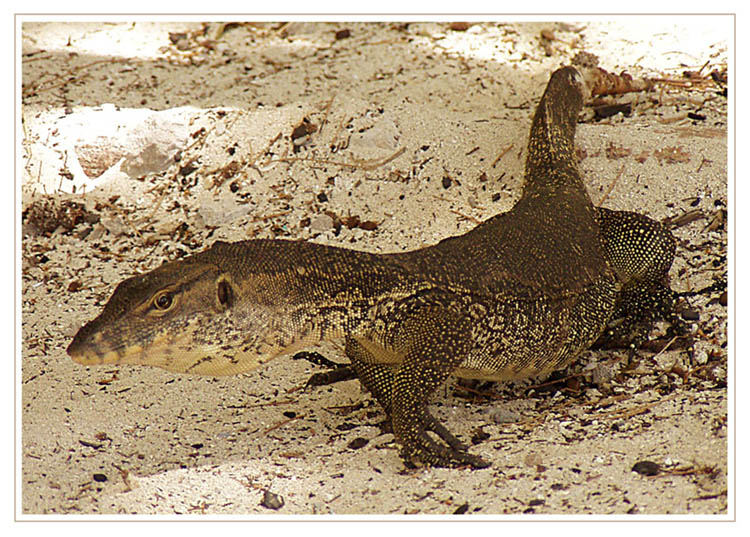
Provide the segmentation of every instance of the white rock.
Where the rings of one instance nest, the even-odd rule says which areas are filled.
[[[195,108],[185,107],[159,111],[144,109],[119,109],[109,103],[98,107],[83,108],[56,120],[49,125],[50,144],[65,156],[65,164],[74,178],[58,186],[61,191],[89,191],[98,185],[114,179],[133,178],[150,173],[162,171],[171,164],[176,153],[188,144],[190,137],[190,120],[200,112]]]

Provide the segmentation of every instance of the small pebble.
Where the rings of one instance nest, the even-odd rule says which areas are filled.
[[[493,423],[499,424],[510,423],[514,423],[519,421],[523,418],[522,413],[504,409],[500,408],[502,409],[497,409],[490,413],[490,418]]]
[[[708,362],[709,358],[709,354],[713,347],[710,343],[700,340],[694,342],[693,351],[693,358],[694,362],[698,365],[704,365]]]
[[[347,446],[350,449],[359,449],[365,446],[369,443],[369,440],[365,438],[359,437],[351,441]]]
[[[265,489],[263,498],[260,505],[266,508],[276,510],[280,509],[285,504],[283,497],[271,492]]]
[[[310,227],[311,231],[323,232],[332,229],[334,226],[334,222],[331,216],[324,214],[318,214],[311,218]]]
[[[650,461],[642,461],[635,463],[631,470],[642,475],[652,476],[657,475],[660,471],[660,464]]]
[[[453,513],[454,514],[459,515],[464,514],[468,511],[469,507],[469,503],[464,503],[456,509]]]
[[[700,316],[698,311],[694,310],[684,310],[681,314],[683,320],[690,321],[696,321],[700,319]]]

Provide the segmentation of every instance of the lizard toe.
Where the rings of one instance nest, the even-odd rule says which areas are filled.
[[[427,433],[423,433],[411,441],[404,441],[401,456],[406,466],[412,468],[423,466],[446,467],[450,468],[465,467],[480,469],[489,467],[491,463],[475,455],[469,453],[464,450],[438,444]]]

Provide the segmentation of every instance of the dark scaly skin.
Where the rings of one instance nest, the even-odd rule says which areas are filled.
[[[675,254],[676,240],[666,225],[635,212],[596,208],[596,219],[600,227],[605,254],[622,285],[616,301],[609,328],[596,343],[596,347],[607,347],[612,345],[629,346],[635,351],[645,341],[655,321],[662,319],[671,321],[678,333],[684,331],[681,321],[675,317],[674,306],[679,297],[725,288],[727,284],[716,284],[698,292],[678,294],[669,287],[668,276]],[[310,379],[308,386],[320,386],[357,378],[357,374],[351,365],[342,365],[333,370],[313,375]]]
[[[538,375],[565,367],[598,338],[611,316],[623,282],[608,260],[595,210],[576,166],[573,141],[584,90],[580,74],[573,68],[564,68],[553,73],[532,122],[523,192],[513,209],[489,219],[466,234],[423,249],[397,254],[372,254],[299,241],[261,240],[214,244],[210,249],[121,282],[100,315],[81,329],[67,350],[74,360],[86,365],[105,363],[152,365],[177,372],[217,375],[241,373],[322,340],[345,338],[347,353],[359,377],[387,412],[406,464],[485,467],[487,462],[466,452],[464,446],[428,412],[429,397],[451,376],[499,380]]]

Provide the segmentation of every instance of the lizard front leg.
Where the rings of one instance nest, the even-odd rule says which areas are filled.
[[[383,405],[391,419],[395,436],[402,445],[402,457],[408,467],[419,464],[448,467],[467,466],[482,468],[489,466],[488,462],[466,452],[464,445],[430,414],[428,407],[430,397],[445,381],[463,360],[471,343],[468,317],[457,312],[449,305],[445,306],[433,303],[423,305],[410,311],[410,316],[401,322],[393,339],[393,346],[403,358],[399,366],[384,364],[369,352],[364,345],[349,345],[350,355],[362,381]],[[432,431],[448,445],[442,445],[429,435],[427,431]]]
[[[357,377],[384,409],[390,421],[392,419],[391,402],[393,390],[394,372],[393,366],[377,362],[377,358],[354,338],[347,336],[345,352],[351,361],[352,376],[345,375],[346,379]],[[467,447],[428,412],[424,424],[425,429],[433,432],[453,449],[459,451],[466,451]]]

